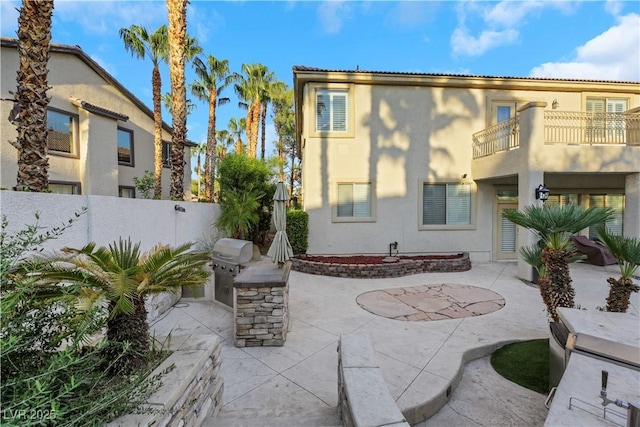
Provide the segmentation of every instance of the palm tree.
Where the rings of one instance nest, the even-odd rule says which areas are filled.
[[[186,125],[187,116],[186,97],[185,70],[186,48],[186,14],[187,0],[167,0],[168,18],[169,25],[168,30],[169,63],[172,94],[172,154],[170,199],[175,200],[184,200],[184,151],[187,130]]]
[[[172,99],[171,94],[172,93],[168,92],[164,94],[163,94],[161,98],[165,108],[170,112],[171,115],[172,111]],[[193,103],[190,99],[187,98],[186,103],[187,115],[189,115],[196,107],[197,109],[197,105]]]
[[[264,195],[259,193],[251,186],[246,189],[230,188],[222,193],[220,199],[221,213],[216,223],[216,227],[226,231],[233,238],[245,239],[253,225],[257,224],[260,219],[259,210],[261,204],[260,200]]]
[[[244,153],[244,145],[242,139],[242,135],[246,129],[246,118],[239,119],[239,120],[233,117],[230,120],[228,125],[229,131],[233,138],[235,138],[236,143],[235,147],[235,151],[237,155]]]
[[[247,153],[249,157],[256,158],[256,152],[258,136],[258,132],[263,104],[267,98],[268,86],[273,79],[273,73],[268,71],[267,67],[261,64],[242,64],[242,74],[237,74],[236,77],[239,82],[235,86],[236,92],[242,101],[238,105],[247,109],[246,127],[247,139]]]
[[[202,172],[201,155],[204,153],[206,153],[207,147],[206,143],[202,143],[196,145],[192,150],[191,154],[197,156],[197,161],[195,170],[197,175],[197,195],[199,201],[201,197],[201,176]]]
[[[229,102],[229,98],[219,97],[223,90],[234,81],[235,75],[230,74],[228,60],[220,60],[211,55],[206,58],[206,63],[199,58],[194,58],[194,67],[199,79],[191,84],[192,93],[201,100],[207,102],[209,107],[209,111],[207,135],[207,148],[205,158],[205,198],[209,201],[213,201],[215,169],[216,141],[216,106],[223,105]]]
[[[553,321],[557,321],[557,307],[573,307],[575,292],[571,284],[569,269],[569,263],[581,258],[577,253],[570,240],[570,236],[590,226],[602,223],[609,219],[613,213],[610,208],[600,208],[592,207],[585,209],[577,205],[569,205],[565,206],[553,205],[542,207],[533,205],[525,207],[523,211],[513,210],[505,210],[502,216],[514,223],[532,231],[542,240],[543,247],[541,257],[544,264],[544,276],[539,279],[540,292],[549,314]]]
[[[285,157],[286,153],[295,152],[295,120],[293,106],[293,90],[287,88],[286,84],[277,81],[272,87],[271,95],[273,106],[273,119],[276,132],[278,135],[278,140],[277,144],[280,172],[280,181],[284,181],[284,167],[286,162]],[[291,163],[290,170],[292,179],[294,174],[294,162],[295,158],[291,156]],[[293,184],[291,184],[291,188],[293,191]]]
[[[607,300],[606,310],[610,312],[626,312],[630,303],[631,292],[638,292],[639,287],[633,283],[632,277],[640,265],[640,239],[638,238],[615,235],[611,234],[604,224],[597,227],[597,232],[603,244],[616,259],[620,270],[621,276],[618,280],[611,278],[607,280],[610,285],[610,291]]]
[[[93,312],[94,307],[107,302],[107,338],[109,351],[122,351],[115,349],[125,343],[129,343],[129,350],[116,369],[117,372],[130,372],[146,363],[150,349],[149,332],[144,296],[169,291],[176,292],[183,286],[202,285],[210,274],[204,269],[209,259],[209,253],[189,251],[193,244],[187,243],[175,248],[159,245],[147,253],[140,253],[140,244],[132,244],[130,240],[121,240],[106,247],[96,248],[96,244],[92,242],[80,249],[64,248],[63,253],[41,259],[46,263],[39,268],[38,281],[43,284],[72,283],[70,290],[80,298],[81,306],[89,313]]]
[[[23,0],[20,8],[17,51],[21,61],[17,76],[17,89],[15,95],[15,104],[8,119],[17,127],[17,139],[12,144],[18,151],[17,190],[27,189],[31,191],[41,192],[47,189],[49,184],[48,176],[47,135],[47,107],[50,100],[46,93],[48,89],[48,65],[53,7],[53,0]]]
[[[161,87],[162,85],[159,67],[160,62],[167,62],[168,58],[168,38],[166,25],[161,25],[154,33],[149,33],[146,28],[137,25],[133,25],[128,28],[121,28],[119,33],[125,45],[125,49],[138,59],[150,58],[153,64],[152,77],[152,84],[154,119],[154,176],[155,180],[154,193],[154,199],[160,199],[162,191],[162,172],[163,168],[162,155],[162,122],[161,99]]]

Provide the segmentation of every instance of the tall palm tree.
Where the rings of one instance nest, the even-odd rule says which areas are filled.
[[[244,153],[244,144],[242,140],[242,135],[245,131],[247,127],[245,118],[239,119],[239,120],[233,117],[230,120],[228,125],[229,131],[233,138],[235,138],[236,143],[235,146],[235,151],[237,155]]]
[[[604,224],[597,227],[597,232],[603,244],[617,260],[621,275],[619,279],[610,278],[607,280],[610,285],[610,291],[606,300],[607,302],[606,310],[610,312],[626,312],[630,303],[631,292],[638,292],[639,287],[633,283],[632,277],[640,265],[640,239],[638,238],[615,235],[611,234]]]
[[[187,117],[185,71],[186,49],[186,14],[187,0],[167,0],[168,20],[169,25],[168,30],[169,62],[172,99],[172,154],[170,199],[175,200],[184,200],[184,152],[187,130],[186,123]]]
[[[235,90],[241,100],[239,106],[247,109],[246,127],[247,139],[247,153],[249,157],[256,158],[256,153],[259,127],[262,107],[265,99],[267,98],[268,86],[273,79],[273,73],[268,71],[267,67],[261,64],[242,64],[242,73],[237,75],[238,82],[235,86]]]
[[[191,90],[193,94],[201,100],[208,103],[209,110],[207,136],[207,148],[205,158],[205,198],[209,201],[213,201],[215,169],[216,141],[216,106],[228,103],[230,99],[219,95],[235,80],[235,75],[230,72],[229,67],[228,60],[220,60],[211,55],[206,58],[206,63],[199,58],[194,58],[194,65],[196,73],[199,79],[191,84]]]
[[[18,168],[16,189],[40,192],[48,188],[47,125],[47,108],[50,99],[46,93],[48,89],[48,65],[53,7],[53,0],[23,0],[20,8],[17,49],[20,60],[20,66],[17,75],[17,89],[15,95],[15,104],[9,119],[17,128],[17,139],[11,144],[18,149]]]
[[[176,292],[184,285],[190,286],[203,284],[209,275],[205,267],[209,259],[209,253],[190,251],[192,244],[187,243],[175,248],[159,245],[147,253],[141,253],[139,243],[134,244],[129,240],[120,240],[106,247],[96,248],[96,244],[92,242],[79,249],[64,248],[61,253],[40,259],[37,281],[42,284],[72,283],[65,291],[79,296],[80,306],[88,313],[92,313],[94,308],[106,300],[108,308],[107,329],[107,340],[113,352],[122,343],[128,342],[131,348],[119,363],[116,372],[129,372],[145,364],[150,350],[149,329],[145,304],[145,296],[169,291]]]
[[[146,28],[136,25],[132,25],[128,28],[121,28],[119,34],[124,43],[125,49],[138,59],[150,58],[153,64],[152,75],[152,84],[154,119],[154,177],[155,181],[154,194],[154,199],[160,199],[162,192],[162,172],[163,168],[162,155],[162,126],[161,91],[162,83],[159,68],[159,63],[168,61],[168,37],[166,25],[162,25],[151,34]]]
[[[284,168],[286,161],[285,157],[287,153],[295,152],[295,120],[293,106],[293,90],[288,88],[283,82],[276,82],[272,87],[271,96],[273,107],[273,120],[278,139],[277,145],[280,171],[280,181],[284,181]],[[292,179],[294,168],[294,157],[291,157],[291,161],[290,170]],[[293,184],[290,188],[293,190]]]
[[[534,205],[525,207],[523,211],[513,210],[505,210],[502,215],[506,219],[535,233],[542,241],[543,248],[541,253],[541,257],[544,264],[544,276],[539,279],[540,292],[549,314],[553,321],[557,321],[557,307],[573,307],[575,292],[571,284],[569,269],[569,263],[580,259],[570,240],[570,236],[590,226],[602,223],[609,219],[613,213],[610,208],[600,208],[592,207],[585,209],[577,205],[569,205],[565,206],[553,205],[543,207]]]
[[[168,92],[163,94],[161,99],[164,104],[164,106],[170,113],[171,115],[172,111],[172,97],[170,92]],[[187,116],[196,108],[197,108],[197,105],[192,102],[191,99],[187,98],[186,102]]]
[[[197,175],[197,195],[199,201],[201,197],[201,187],[202,187],[201,183],[202,167],[201,158],[202,154],[206,153],[207,147],[206,143],[202,143],[196,145],[191,152],[192,156],[196,156],[197,157],[195,170]]]

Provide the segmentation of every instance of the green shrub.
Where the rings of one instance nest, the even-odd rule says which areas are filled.
[[[155,186],[155,180],[154,173],[146,169],[142,178],[136,177],[132,177],[136,188],[141,195],[143,199],[148,199],[152,198]]]
[[[271,224],[271,213],[273,209],[273,196],[276,186],[274,182],[275,174],[271,167],[264,161],[242,155],[227,155],[221,162],[219,167],[220,203],[223,215],[226,208],[224,200],[228,200],[246,197],[255,198],[259,203],[252,209],[250,225],[245,237],[257,243],[263,239]],[[229,235],[239,235],[237,230]]]
[[[287,213],[287,220],[286,218],[287,226],[287,236],[293,249],[294,255],[302,254],[306,253],[308,246],[308,213],[301,210],[289,210]]]
[[[55,287],[36,283],[40,265],[29,256],[42,251],[42,244],[61,235],[69,225],[42,232],[37,222],[15,233],[8,233],[8,221],[3,216],[0,237],[0,330],[1,424],[8,426],[54,425],[77,426],[101,425],[121,415],[133,412],[159,384],[159,377],[147,378],[151,367],[140,370],[127,377],[108,376],[109,367],[120,359],[125,352],[125,347],[110,359],[103,356],[104,340],[94,346],[87,346],[87,341],[104,327],[106,319],[104,311],[97,307],[89,314],[81,311],[73,285]]]

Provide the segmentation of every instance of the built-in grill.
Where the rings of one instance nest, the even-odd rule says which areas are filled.
[[[253,256],[253,246],[252,242],[243,240],[228,238],[222,238],[217,241],[214,246],[211,266],[214,272],[215,286],[215,299],[233,308],[233,279],[245,266],[243,265],[251,260]]]

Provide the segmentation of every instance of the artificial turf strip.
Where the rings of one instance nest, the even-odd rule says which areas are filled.
[[[540,339],[538,340],[526,341],[509,344],[499,349],[493,353],[490,360],[493,367],[500,375],[509,380],[524,387],[542,394],[548,393],[549,389],[549,339]]]

